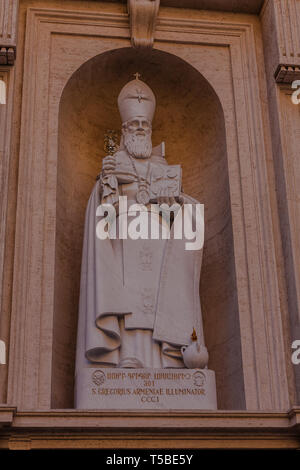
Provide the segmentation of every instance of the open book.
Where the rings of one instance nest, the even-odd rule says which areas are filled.
[[[161,160],[156,163],[162,163],[153,168],[151,172],[150,179],[150,200],[157,200],[163,191],[163,194],[169,197],[179,197],[181,192],[182,171],[180,165],[168,165],[165,159],[165,145],[163,141],[161,144],[153,149],[152,155]]]

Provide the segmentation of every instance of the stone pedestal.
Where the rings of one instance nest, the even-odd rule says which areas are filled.
[[[126,369],[106,368],[85,368],[76,376],[75,408],[80,409],[101,409],[105,410],[132,409],[140,410],[145,409],[182,410],[186,409],[203,410],[213,410],[217,409],[215,373],[207,369]]]

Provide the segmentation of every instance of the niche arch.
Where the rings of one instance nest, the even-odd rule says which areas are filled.
[[[175,55],[155,49],[147,52],[141,52],[129,47],[109,51],[94,57],[81,65],[68,81],[62,93],[59,110],[55,266],[54,312],[52,370],[52,408],[73,408],[74,374],[81,258],[85,208],[104,156],[103,137],[106,129],[120,129],[121,123],[117,106],[117,97],[123,85],[138,71],[157,96],[157,106],[153,124],[153,146],[164,140],[166,144],[166,158],[170,164],[181,164],[183,169],[183,187],[185,192],[205,204],[205,240],[200,289],[205,339],[210,355],[209,367],[216,372],[218,403],[218,409],[245,409],[245,402],[234,254],[225,126],[224,114],[219,98],[210,84],[195,68]]]

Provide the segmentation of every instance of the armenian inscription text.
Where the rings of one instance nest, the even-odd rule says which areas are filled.
[[[77,396],[78,408],[103,409],[130,409],[134,408],[141,409],[188,409],[196,406],[200,409],[214,409],[216,403],[215,388],[215,377],[213,372],[207,369],[155,369],[145,368],[141,369],[101,368],[87,368],[83,373],[84,388],[88,394],[88,404],[84,394],[80,395],[80,390]]]

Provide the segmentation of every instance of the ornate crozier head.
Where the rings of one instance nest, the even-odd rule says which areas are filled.
[[[152,131],[152,121],[155,109],[156,100],[152,90],[143,82],[138,77],[136,73],[136,79],[131,81],[124,86],[119,95],[118,100],[118,105],[122,121],[122,133],[124,146],[128,153],[135,158],[150,158],[152,150],[152,143],[151,139]]]

